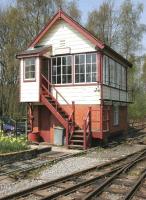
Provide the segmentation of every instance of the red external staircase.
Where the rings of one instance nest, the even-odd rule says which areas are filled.
[[[48,81],[44,75],[41,75],[41,103],[47,107],[47,108],[56,118],[65,129],[66,133],[66,143],[67,147],[71,148],[75,148],[86,149],[90,146],[91,132],[91,108],[89,108],[87,115],[84,120],[83,123],[83,127],[81,127],[76,123],[75,116],[75,108],[74,101],[71,106],[65,99],[52,84]],[[65,110],[64,109],[58,101],[57,99],[58,95],[70,108],[70,113],[69,113]],[[56,93],[56,98],[52,95],[51,90],[54,89]]]

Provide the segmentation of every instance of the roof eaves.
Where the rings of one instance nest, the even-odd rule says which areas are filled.
[[[103,51],[107,51],[106,50],[114,55],[122,61],[129,67],[132,67],[132,63],[130,62],[121,55],[118,53],[113,49],[107,45],[106,44],[103,50]]]
[[[103,43],[94,36],[86,29],[84,27],[74,20],[69,16],[61,10],[59,10],[49,21],[46,25],[34,39],[29,46],[29,48],[32,47],[34,47],[40,40],[45,34],[49,29],[57,20],[62,19],[68,23],[81,33],[85,37],[89,40],[96,46],[99,48],[103,49],[104,47],[104,43]]]

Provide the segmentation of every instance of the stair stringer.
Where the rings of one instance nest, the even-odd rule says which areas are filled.
[[[58,120],[65,129],[69,128],[68,127],[68,121],[63,118],[59,113],[51,104],[44,95],[41,95],[41,101],[51,112]]]

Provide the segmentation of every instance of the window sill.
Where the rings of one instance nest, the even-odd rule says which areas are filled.
[[[113,124],[113,127],[118,127],[120,125],[118,124]]]
[[[24,79],[23,82],[36,82],[36,79]]]
[[[70,83],[66,84],[52,84],[53,86],[60,87],[65,87],[68,86],[66,87],[73,86],[83,86],[90,85],[88,86],[92,85],[90,86],[94,85],[98,85],[98,83],[97,82],[93,82],[91,83],[74,83],[68,84]]]

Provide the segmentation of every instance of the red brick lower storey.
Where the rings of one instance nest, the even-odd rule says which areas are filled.
[[[128,128],[127,123],[127,106],[119,106],[119,124],[115,126],[113,122],[114,117],[113,106],[89,105],[75,105],[75,120],[76,122],[80,127],[82,130],[84,120],[88,111],[89,107],[91,106],[92,110],[91,117],[92,123],[92,137],[93,139],[97,139],[104,140],[104,138],[120,133],[126,133]],[[61,125],[51,112],[44,106],[42,105],[34,105],[33,108],[33,121],[32,125],[33,127],[32,131],[36,133],[37,132],[41,141],[49,142],[50,144],[54,144],[54,133],[55,127],[62,127]],[[64,109],[69,113],[70,110],[69,110],[68,106],[64,105]],[[107,109],[108,111],[109,120],[108,122],[106,121],[107,117]],[[108,126],[108,132],[105,131]],[[30,140],[32,140],[32,137],[29,137]],[[106,124],[109,123],[108,125]]]

